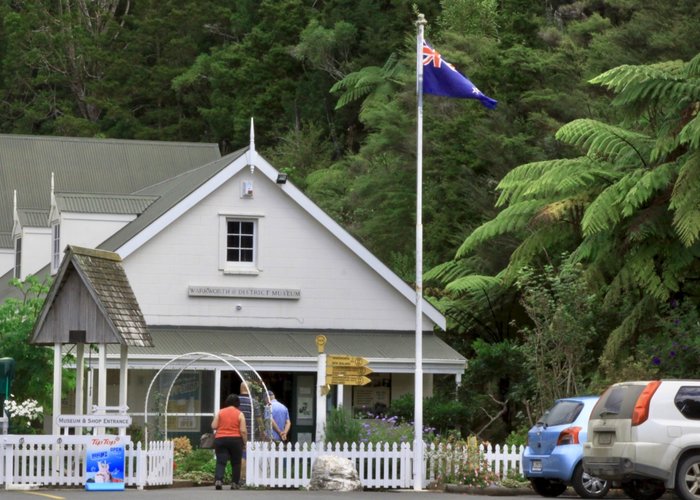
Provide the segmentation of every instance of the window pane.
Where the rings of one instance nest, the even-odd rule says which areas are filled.
[[[226,238],[226,260],[229,262],[241,262],[250,263],[254,262],[255,246],[255,234],[256,222],[249,220],[226,220],[226,227],[227,231]]]
[[[682,387],[675,396],[675,405],[686,418],[696,420],[700,419],[700,387]]]

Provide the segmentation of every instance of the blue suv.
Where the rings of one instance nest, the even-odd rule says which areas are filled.
[[[561,495],[570,484],[581,498],[602,498],[609,492],[610,482],[588,475],[582,467],[583,445],[587,438],[588,421],[595,404],[599,400],[598,396],[585,396],[559,399],[528,432],[528,441],[522,457],[523,474],[530,482],[535,492],[545,497],[556,497]]]

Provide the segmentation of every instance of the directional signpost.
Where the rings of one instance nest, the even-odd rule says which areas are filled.
[[[366,376],[374,372],[367,366],[369,361],[362,357],[347,355],[337,355],[325,354],[327,339],[325,335],[318,335],[315,340],[318,351],[317,375],[318,385],[316,396],[316,442],[322,443],[324,439],[324,430],[327,410],[326,397],[331,389],[331,385],[337,385],[337,393],[338,407],[342,406],[343,396],[343,386],[348,385],[363,386],[372,381]]]
[[[333,385],[367,385],[371,380],[365,376],[373,372],[367,365],[369,360],[361,357],[345,355],[327,355],[326,374],[326,384]]]

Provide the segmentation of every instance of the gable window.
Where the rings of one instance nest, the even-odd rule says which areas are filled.
[[[220,250],[219,267],[227,274],[256,274],[261,270],[260,257],[260,231],[262,217],[249,215],[243,216],[227,214],[220,214]]]
[[[227,228],[226,237],[226,259],[227,263],[253,263],[255,251],[255,222],[250,220],[241,220],[227,219],[226,224]]]
[[[52,271],[56,272],[60,264],[60,224],[53,224],[52,227]]]
[[[21,263],[22,243],[22,239],[23,238],[19,237],[15,239],[15,260],[14,273],[14,277],[21,280]]]

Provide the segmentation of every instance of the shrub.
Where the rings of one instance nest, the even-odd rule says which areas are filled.
[[[178,457],[183,457],[190,454],[193,450],[191,443],[188,437],[184,436],[172,438],[174,450],[174,456],[177,462]]]
[[[360,441],[361,423],[341,408],[335,408],[329,413],[325,427],[325,436],[326,442],[335,443],[351,443]]]
[[[426,450],[426,457],[437,463],[436,480],[439,484],[456,484],[475,487],[486,487],[498,481],[498,477],[491,469],[490,465],[479,449],[479,443],[476,437],[472,436],[465,441],[455,441],[451,440],[435,443],[435,448]]]

